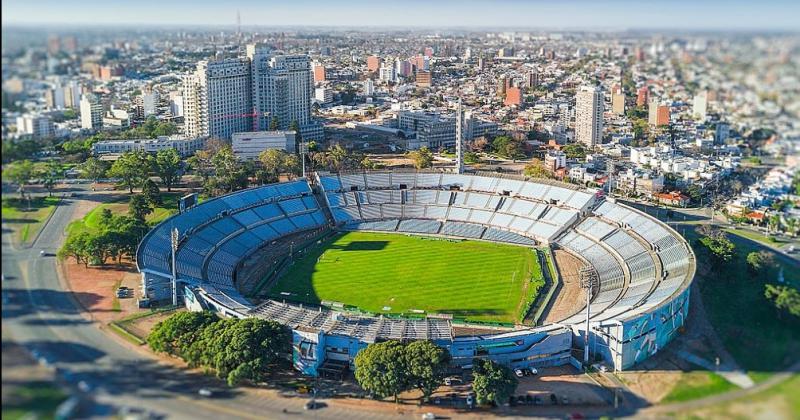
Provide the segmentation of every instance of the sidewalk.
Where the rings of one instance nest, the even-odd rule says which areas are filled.
[[[712,362],[706,360],[700,357],[683,350],[678,350],[677,355],[683,359],[691,363],[702,367],[721,376],[729,382],[742,388],[749,388],[755,385],[751,378],[742,370],[727,363],[721,363],[718,367]]]

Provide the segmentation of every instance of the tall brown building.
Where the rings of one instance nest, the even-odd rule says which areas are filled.
[[[315,64],[313,68],[314,68],[314,82],[321,82],[326,80],[326,70],[324,66],[320,64]]]
[[[636,105],[639,107],[643,106],[649,103],[649,91],[647,87],[641,87],[637,92],[637,98]]]
[[[506,96],[504,101],[504,105],[509,106],[521,106],[522,102],[522,95],[520,87],[508,87],[506,90]]]
[[[373,72],[377,72],[379,69],[381,65],[381,58],[377,56],[374,55],[367,58],[367,67],[369,71]]]
[[[432,73],[429,71],[421,70],[416,72],[416,85],[420,87],[432,87]]]

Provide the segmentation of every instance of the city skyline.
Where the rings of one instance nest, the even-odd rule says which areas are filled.
[[[240,0],[223,6],[216,2],[202,1],[193,2],[179,1],[166,4],[149,0],[118,5],[93,0],[65,3],[49,0],[32,4],[14,0],[2,3],[3,24],[95,24],[102,21],[104,25],[197,25],[236,26],[237,11],[241,16],[241,27],[278,26],[334,27],[481,28],[493,27],[542,29],[629,30],[641,29],[690,30],[749,30],[792,31],[800,29],[792,16],[800,15],[800,3],[781,0],[754,3],[738,0],[729,2],[714,0],[702,2],[679,1],[645,5],[627,0],[596,2],[573,0],[555,4],[537,1],[502,0],[488,4],[474,1],[459,2],[448,0],[433,3],[411,0],[398,4],[373,3],[360,0],[341,4],[332,4],[315,0],[299,0],[290,4],[268,1]]]

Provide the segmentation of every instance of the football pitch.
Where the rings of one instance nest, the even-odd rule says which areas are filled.
[[[269,297],[278,300],[317,304],[323,301],[337,302],[377,314],[398,314],[445,313],[471,321],[514,323],[520,319],[527,307],[526,303],[544,291],[544,281],[536,251],[529,248],[478,241],[466,241],[399,234],[388,234],[361,232],[341,233],[306,249],[302,256],[296,257],[292,267],[268,290]]]

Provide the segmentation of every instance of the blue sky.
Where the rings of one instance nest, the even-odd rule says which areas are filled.
[[[360,26],[491,27],[587,29],[731,29],[735,30],[752,29],[800,30],[800,0],[656,0],[611,0],[493,0],[401,0],[391,1],[381,0],[329,1],[309,0],[231,0],[160,0],[2,0],[3,23],[94,24],[161,24],[193,25],[200,24],[233,25],[239,9],[243,26],[258,25]]]

